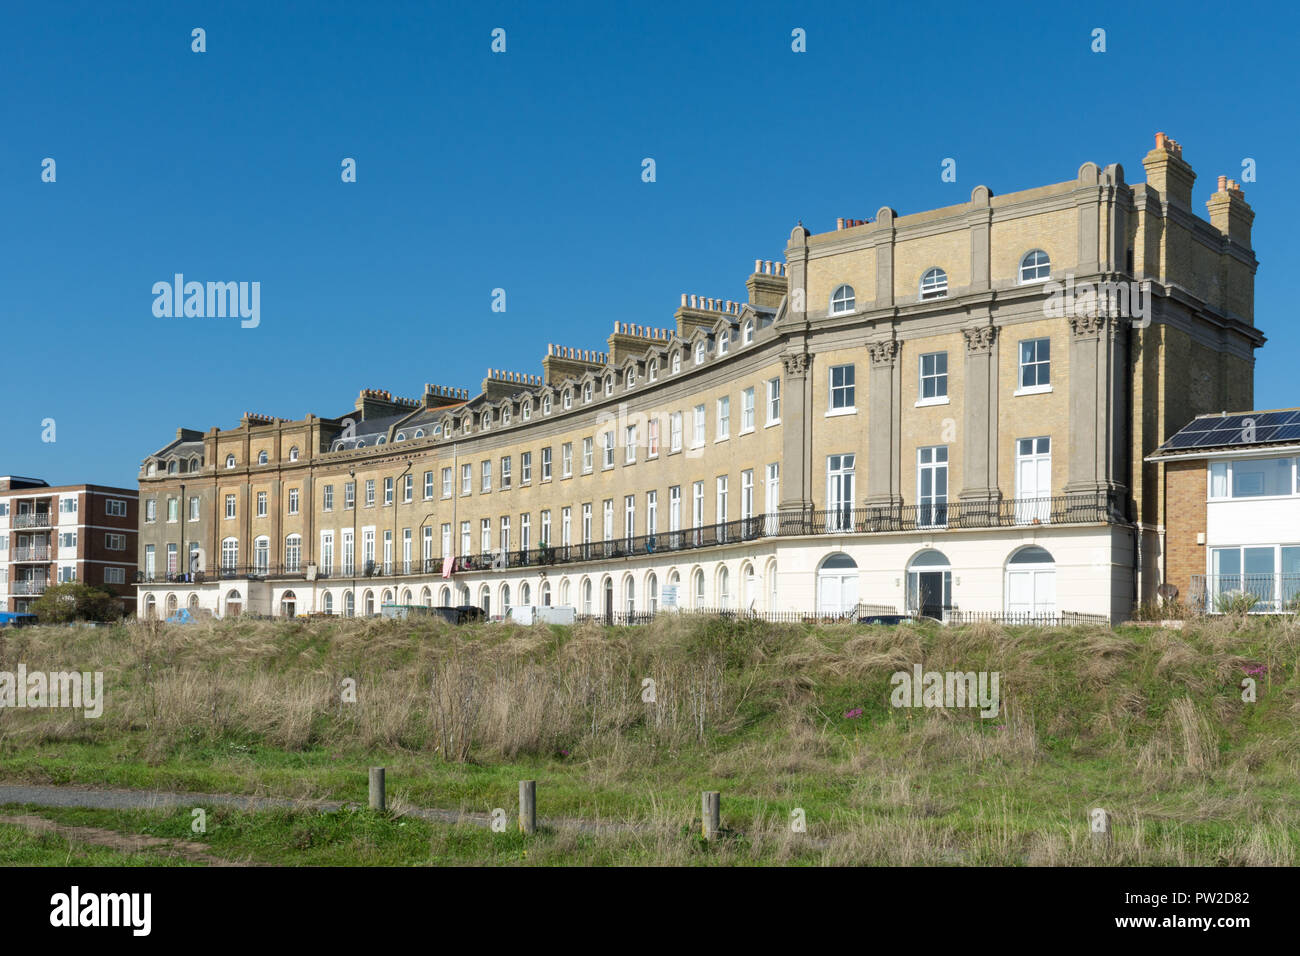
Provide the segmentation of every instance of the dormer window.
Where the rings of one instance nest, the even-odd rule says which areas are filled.
[[[566,388],[562,394],[564,409],[569,410],[572,406],[572,390],[567,388]]]
[[[699,365],[704,363],[706,351],[706,343],[702,340],[695,345],[694,360],[694,364]]]
[[[521,416],[523,421],[529,421],[531,416],[531,407],[532,403],[531,400],[525,400],[521,406]]]
[[[583,385],[583,399],[584,403],[589,403],[592,401],[593,393],[592,383],[588,382]]]
[[[485,410],[482,414],[480,424],[481,430],[489,430],[492,423],[492,416],[490,411]]]
[[[634,387],[636,383],[636,375],[635,366],[628,368],[625,374],[625,388],[629,389]]]
[[[725,330],[720,335],[718,341],[719,348],[718,350],[720,355],[728,354],[730,337],[730,330]]]
[[[189,468],[189,472],[197,472],[200,467],[200,462],[198,458],[190,459]]]
[[[614,380],[612,375],[610,375],[605,377],[604,386],[604,392],[607,397],[612,395]]]
[[[542,406],[544,415],[548,415],[551,413],[552,403],[551,395],[547,394],[543,398]]]
[[[672,355],[671,364],[671,373],[676,374],[680,372],[681,368],[681,355],[680,350],[674,350]]]
[[[653,382],[657,381],[659,365],[658,358],[651,360],[648,367],[648,378],[649,382]]]
[[[502,410],[502,425],[509,425],[511,420],[511,411],[508,406]]]
[[[400,431],[395,435],[395,439],[398,443],[406,440],[406,436],[404,431]]]
[[[386,437],[381,435],[376,439],[376,445],[381,445],[386,443]],[[359,445],[365,443],[363,442],[359,442]]]
[[[425,433],[423,429],[417,429],[412,437],[415,439],[419,439],[424,437]]]
[[[263,450],[258,453],[257,460],[257,465],[266,465],[268,462],[268,456],[266,451]]]
[[[299,457],[299,451],[297,446],[292,446],[289,453],[289,461],[294,462],[298,461]]]
[[[855,310],[855,292],[852,286],[845,284],[836,288],[831,296],[830,315],[841,315],[851,313]]]
[[[167,469],[168,474],[176,474],[178,471],[178,464],[176,460],[172,460],[168,462]]]
[[[156,475],[156,463],[150,461],[147,466],[147,476],[152,477]]]

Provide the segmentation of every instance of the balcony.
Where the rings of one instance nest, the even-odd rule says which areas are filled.
[[[1011,528],[1055,524],[1125,524],[1127,520],[1124,498],[1114,492],[1027,499],[864,507],[767,514],[701,527],[577,544],[467,554],[454,558],[452,572],[492,571],[568,564],[711,548],[768,538],[831,535],[838,536],[963,529]],[[137,583],[201,583],[205,580],[229,579],[306,578],[306,565],[255,564],[180,575],[136,575]],[[362,561],[353,569],[345,560],[338,570],[319,568],[316,578],[364,579],[441,574],[443,558],[402,561]]]
[[[13,528],[18,529],[51,528],[51,517],[50,513],[27,513],[14,516]]]
[[[1245,574],[1192,575],[1188,602],[1190,606],[1204,613],[1295,613],[1300,611],[1300,574],[1249,573]]]
[[[24,580],[20,580],[13,583],[11,593],[15,595],[40,595],[44,593],[48,586],[48,582],[44,581]]]
[[[47,563],[52,560],[50,547],[37,547],[15,548],[12,553],[12,561],[19,563]]]

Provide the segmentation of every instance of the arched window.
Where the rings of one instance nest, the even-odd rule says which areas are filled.
[[[480,606],[486,616],[490,615],[490,591],[488,585],[484,584],[480,590]]]
[[[921,277],[919,291],[921,300],[939,299],[947,296],[948,282],[946,273],[942,268],[934,267],[927,270]]]
[[[260,536],[254,540],[254,572],[260,574],[266,574],[269,570],[269,538],[265,536]]]
[[[1056,570],[1053,556],[1042,547],[1030,545],[1020,548],[1011,555],[1006,566],[1006,581],[1005,610],[1007,614],[1030,617],[1054,617],[1056,613]]]
[[[511,587],[507,584],[503,583],[500,588],[501,608],[501,612],[503,616],[512,605],[511,596]]]
[[[572,407],[572,389],[566,388],[562,394],[562,400],[563,408],[567,410]]]
[[[169,618],[176,614],[178,604],[178,599],[175,593],[169,593],[166,598],[166,616]]]
[[[284,569],[286,573],[292,574],[300,571],[302,537],[297,533],[286,536],[285,546]]]
[[[721,608],[730,608],[731,604],[731,597],[729,587],[729,572],[725,565],[720,567],[717,573],[717,595],[718,597],[717,606]]]
[[[344,615],[350,618],[355,616],[355,597],[353,591],[349,590],[344,593]]]
[[[647,575],[646,588],[646,603],[647,611],[652,614],[656,613],[658,609],[658,584],[656,575],[652,572]]]
[[[907,565],[907,605],[909,612],[934,619],[942,619],[945,610],[951,607],[952,577],[950,563],[942,552],[930,549],[918,553]]]
[[[702,569],[698,569],[694,572],[693,579],[693,585],[694,605],[696,609],[703,609],[705,605],[705,579]]]
[[[156,604],[156,597],[152,594],[148,594],[145,600],[145,616],[146,620],[151,620],[155,619],[157,615]]]
[[[625,388],[629,389],[634,387],[636,383],[636,375],[635,366],[630,366],[625,373]]]
[[[753,611],[758,603],[757,582],[757,576],[752,563],[746,562],[740,571],[740,582],[741,590],[740,594],[741,610]]]
[[[381,605],[391,605],[394,600],[394,593],[390,590],[385,590],[382,595]]]
[[[197,458],[191,458],[189,465],[189,472],[195,472],[199,471],[200,467],[200,460]]]
[[[402,595],[402,604],[407,605],[411,605],[413,602],[412,598],[413,596],[411,590],[408,588],[403,590]]]
[[[512,417],[511,407],[508,405],[502,409],[501,418],[502,425],[509,425]]]
[[[613,394],[614,379],[612,375],[606,375],[604,382],[604,395],[609,396]]]
[[[551,412],[552,402],[550,394],[543,397],[542,404],[543,414],[548,416]]]
[[[441,589],[440,596],[440,606],[446,607],[447,606],[451,606],[451,589],[445,586]]]
[[[676,374],[680,372],[681,364],[681,354],[680,350],[674,350],[672,355],[670,368],[672,374]]]
[[[263,450],[258,452],[257,461],[258,466],[268,464],[268,456],[267,451]]]
[[[746,321],[743,326],[742,339],[742,343],[746,345],[751,344],[754,339],[754,324],[752,319]]]
[[[236,464],[236,459],[234,454],[228,454],[226,458],[226,468],[231,469],[235,468]]]
[[[606,576],[603,582],[603,599],[601,611],[602,614],[612,613],[614,606],[614,588],[612,578]]]
[[[777,565],[775,560],[769,560],[766,566],[764,575],[767,587],[767,610],[774,611],[778,609],[777,572]]]
[[[659,365],[658,358],[651,360],[648,366],[648,378],[649,382],[653,382],[657,381]]]
[[[373,616],[375,607],[374,595],[372,591],[366,590],[363,596],[363,613],[367,616]]]
[[[527,606],[531,603],[531,589],[529,583],[524,583],[520,585],[519,598],[520,605]]]
[[[238,566],[238,556],[239,548],[238,539],[234,537],[224,538],[221,545],[221,561],[223,570],[234,571]]]
[[[157,466],[155,462],[149,462],[146,470],[147,476],[152,477],[156,475]],[[228,466],[229,467],[233,467],[233,459]],[[232,460],[233,456],[231,456]]]
[[[406,440],[406,435],[404,431],[399,431],[395,436],[395,442],[402,442]]]
[[[856,610],[858,599],[859,572],[857,564],[848,554],[837,552],[829,555],[819,564],[817,577],[818,613],[829,616],[840,616]]]
[[[698,342],[697,341],[694,352],[694,364],[699,365],[704,363],[706,352],[706,342],[702,340]]]
[[[174,474],[178,473],[178,462],[174,459],[168,462],[167,470],[168,474]]]
[[[582,614],[589,615],[593,614],[592,603],[592,596],[593,588],[592,581],[588,578],[584,578],[581,585],[582,603]]]
[[[420,600],[422,605],[428,607],[432,606],[432,594],[431,590],[427,585],[421,589],[421,596]]]
[[[297,446],[292,446],[289,452],[289,461],[294,462],[298,461],[299,457],[299,450]]]
[[[729,345],[731,338],[731,329],[726,329],[717,335],[718,349],[719,355],[724,355],[728,353],[729,349]]]
[[[197,614],[200,608],[200,602],[199,597],[196,593],[192,593],[188,596],[187,603],[187,608],[192,615]]]
[[[291,618],[295,616],[296,610],[296,596],[293,590],[289,590],[284,592],[281,598],[280,609],[281,616]]]
[[[532,403],[531,400],[525,400],[521,405],[521,414],[522,420],[526,422],[530,420]]]
[[[481,430],[489,430],[492,422],[492,414],[490,410],[485,410],[482,414],[480,424]]]
[[[631,575],[627,575],[624,580],[623,584],[625,605],[625,611],[630,614],[635,612],[635,585],[634,580]]]
[[[561,580],[559,591],[559,604],[566,606],[570,604],[570,581],[566,578]]]
[[[831,296],[830,315],[838,315],[850,313],[855,310],[855,293],[852,286],[845,284],[837,287]]]
[[[419,439],[425,437],[425,433],[423,429],[418,429],[414,432],[413,439]]]
[[[584,403],[590,403],[593,397],[593,390],[591,382],[588,382],[583,385],[583,399]]]
[[[550,606],[552,602],[552,594],[549,582],[544,582],[540,585],[539,592],[539,600],[541,606]]]
[[[242,598],[241,593],[237,590],[231,590],[226,594],[225,609],[225,615],[229,617],[239,616],[242,612]]]
[[[322,601],[322,611],[327,614],[333,614],[333,596],[329,591],[323,592]]]
[[[1038,248],[1027,253],[1020,262],[1019,277],[1020,284],[1044,281],[1050,278],[1050,261],[1047,253]]]

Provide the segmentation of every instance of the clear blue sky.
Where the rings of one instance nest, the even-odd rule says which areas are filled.
[[[683,291],[739,300],[754,258],[778,258],[796,219],[821,232],[839,216],[864,219],[886,204],[904,214],[965,200],[980,182],[1000,193],[1072,178],[1083,161],[1121,162],[1134,182],[1157,129],[1177,138],[1198,175],[1193,202],[1201,215],[1218,173],[1240,178],[1243,157],[1257,160],[1258,182],[1243,185],[1256,214],[1257,322],[1271,340],[1257,355],[1256,406],[1300,405],[1293,369],[1300,339],[1287,289],[1299,244],[1296,9],[1174,3],[1150,5],[767,3],[524,4],[169,2],[117,4],[7,4],[0,39],[3,106],[0,304],[4,377],[0,472],[134,486],[139,461],[185,427],[234,426],[245,409],[290,418],[347,411],[362,386],[417,397],[426,381],[475,388],[489,366],[538,373],[547,341],[601,348],[614,320],[666,327]],[[260,281],[261,327],[243,330],[235,319],[155,319],[151,286],[179,272],[191,279]],[[357,159],[358,183],[340,182],[342,158]],[[191,53],[191,28],[206,29],[207,53]],[[507,30],[507,53],[489,51],[494,27]],[[57,160],[57,183],[39,181],[44,157]],[[1093,28],[1107,30],[1107,53],[1090,52]],[[957,183],[940,181],[943,158],[957,159]],[[641,182],[642,158],[656,159],[657,183]],[[807,30],[807,53],[791,52],[793,28]],[[491,291],[507,290],[507,312],[491,312]],[[57,442],[41,442],[44,418],[57,420]]]

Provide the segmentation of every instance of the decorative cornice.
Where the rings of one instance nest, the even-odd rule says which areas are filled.
[[[967,351],[974,353],[985,353],[990,352],[997,336],[997,327],[992,324],[973,328],[966,328],[962,330],[966,343]]]
[[[892,365],[896,360],[899,350],[899,341],[892,338],[884,341],[868,343],[868,348],[871,364],[875,366],[885,366]]]

